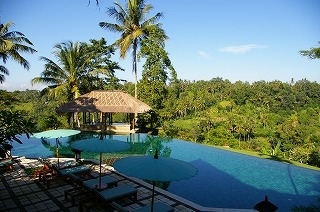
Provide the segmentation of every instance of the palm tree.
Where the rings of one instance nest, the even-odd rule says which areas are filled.
[[[117,21],[117,23],[100,22],[99,26],[108,30],[121,33],[121,37],[113,43],[120,49],[120,57],[124,59],[126,55],[130,48],[132,48],[133,64],[133,71],[135,78],[135,96],[137,99],[137,48],[141,45],[141,41],[147,38],[152,31],[157,30],[162,34],[165,39],[169,38],[165,34],[165,32],[161,28],[161,24],[156,22],[164,15],[162,13],[158,13],[154,16],[150,18],[146,17],[149,12],[153,9],[153,6],[145,3],[145,0],[128,0],[125,8],[120,5],[119,3],[115,3],[116,7],[111,7],[107,9],[107,13]]]
[[[64,97],[63,101],[70,101],[80,96],[79,85],[84,74],[86,66],[90,63],[90,59],[86,59],[86,52],[84,47],[85,46],[78,42],[73,43],[69,40],[68,42],[57,44],[53,53],[59,62],[61,64],[58,64],[48,58],[44,57],[40,57],[40,61],[41,60],[47,63],[44,66],[44,71],[42,72],[40,77],[36,77],[31,80],[32,85],[39,83],[47,84],[48,86],[41,91],[42,95],[47,94],[53,98],[60,97]],[[74,113],[74,117],[78,126],[79,124],[78,117],[77,113]]]
[[[10,58],[15,61],[22,65],[25,69],[29,70],[30,66],[28,62],[25,58],[20,55],[20,53],[25,52],[30,53],[34,53],[37,51],[36,50],[27,45],[29,45],[33,46],[33,44],[27,39],[23,33],[16,31],[9,31],[9,28],[12,26],[13,22],[9,22],[5,24],[0,23],[0,60],[1,58],[4,64],[5,64],[8,59]],[[0,66],[0,83],[2,83],[6,80],[4,75],[9,75],[9,71],[5,66],[1,65]]]
[[[77,42],[73,43],[70,41],[56,45],[53,54],[59,62],[59,64],[45,57],[41,57],[40,60],[42,60],[46,63],[40,77],[32,79],[32,84],[43,83],[49,86],[42,91],[42,95],[46,93],[54,97],[61,96],[67,97],[66,101],[70,101],[78,97],[82,94],[98,89],[103,89],[107,86],[117,86],[118,79],[114,76],[115,70],[122,70],[118,63],[111,61],[110,58],[114,51],[112,47],[106,45],[106,42],[103,38],[99,40],[90,40],[91,43]]]
[[[40,77],[36,77],[32,79],[31,83],[34,84],[41,83],[46,84],[49,86],[43,90],[42,93],[47,93],[50,95],[55,97],[63,94],[67,95],[67,101],[72,100],[80,96],[79,85],[79,81],[81,74],[86,64],[84,51],[79,42],[73,43],[70,40],[69,42],[58,44],[55,47],[56,50],[53,53],[60,63],[60,65],[49,59],[45,57],[40,57],[40,61],[41,60],[47,63],[44,66],[44,71],[42,72]]]

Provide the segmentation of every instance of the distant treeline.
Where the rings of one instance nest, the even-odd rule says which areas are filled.
[[[238,81],[234,83],[219,77],[208,81],[186,81],[178,80],[156,87],[149,86],[147,81],[141,80],[138,84],[138,98],[153,107],[152,112],[139,116],[137,125],[142,128],[157,128],[168,136],[185,139],[189,141],[257,151],[261,153],[320,167],[320,84],[303,79],[295,82],[287,83],[279,81],[259,81],[251,83]],[[63,114],[56,114],[55,109],[64,101],[40,95],[40,91],[28,90],[11,92],[1,91],[0,107],[14,106],[14,108],[26,110],[38,125],[38,129],[46,128],[50,125],[68,126],[67,116]],[[130,82],[116,88],[134,94],[134,85]]]
[[[209,81],[181,81],[176,87],[177,98],[170,98],[165,101],[163,109],[159,111],[164,121],[161,125],[167,134],[196,142],[253,150],[261,153],[296,161],[320,167],[320,84],[303,79],[295,82],[287,83],[276,81],[269,82],[261,81],[250,83],[238,81],[234,83],[220,78],[216,78]]]

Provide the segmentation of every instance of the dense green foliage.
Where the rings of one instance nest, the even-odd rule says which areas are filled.
[[[310,59],[320,59],[320,47],[314,47],[310,48],[310,50],[302,50],[298,52],[303,56],[305,56],[309,58]],[[320,42],[319,43],[320,45]]]
[[[304,80],[300,80],[294,83],[286,83],[278,81],[267,82],[261,81],[250,84],[246,82],[232,82],[219,78],[215,78],[209,81],[181,81],[164,85],[165,93],[159,93],[155,90],[148,90],[149,95],[145,99],[139,98],[158,110],[152,112],[157,119],[144,119],[144,125],[150,125],[152,120],[166,135],[185,139],[190,141],[213,145],[226,146],[234,148],[257,151],[263,154],[295,161],[320,167],[320,84]],[[54,109],[59,105],[59,101],[55,101],[44,96],[40,98],[40,91],[11,92],[1,92],[2,96],[12,94],[12,98],[19,99],[19,103],[15,103],[16,107],[33,104],[29,108],[28,114],[37,124],[38,130],[49,129],[53,125],[59,127],[68,127],[67,118],[62,114],[57,114]],[[158,102],[149,100],[155,91],[157,96],[166,95],[161,101],[162,105],[159,109]],[[122,87],[129,93],[133,93],[134,87],[131,83],[127,83]],[[142,79],[140,83],[144,83]]]
[[[119,81],[114,74],[117,69],[122,70],[118,64],[110,60],[111,55],[115,52],[112,47],[106,45],[106,42],[103,38],[99,40],[90,40],[90,43],[78,43],[80,42],[72,43],[71,41],[55,45],[54,55],[59,63],[57,63],[50,59],[45,57],[39,58],[45,62],[44,69],[40,77],[36,77],[32,79],[32,83],[43,83],[49,86],[42,91],[43,94],[47,94],[54,98],[58,96],[64,97],[66,101],[69,101],[80,96],[80,95],[96,89],[107,89],[107,85],[111,85],[116,86]]]
[[[300,80],[294,83],[289,84],[278,81],[269,82],[261,81],[250,84],[241,82],[230,83],[229,81],[217,78],[209,81],[187,82],[180,82],[179,96],[169,108],[163,108],[165,110],[175,111],[170,113],[172,117],[163,117],[163,129],[168,135],[180,137],[192,141],[215,145],[228,146],[235,148],[248,149],[274,156],[283,157],[287,159],[309,164],[319,166],[320,132],[320,85],[315,82],[310,82],[306,80]]]
[[[16,104],[19,101],[17,96],[13,94],[0,90],[0,158],[5,158],[11,156],[11,152],[12,147],[11,142],[15,142],[22,143],[20,136],[25,133],[28,138],[34,132],[35,128],[35,124],[32,118],[28,116],[27,111],[14,109],[12,104]]]
[[[6,64],[7,60],[11,59],[16,62],[23,66],[25,69],[29,70],[30,66],[29,62],[20,54],[23,53],[32,53],[36,52],[36,50],[32,48],[33,44],[31,42],[23,33],[16,31],[9,31],[13,24],[14,23],[10,22],[3,24],[0,21],[0,59],[3,64]],[[5,75],[9,75],[9,70],[4,65],[0,64],[0,83],[3,83],[5,80]]]
[[[100,22],[99,26],[110,31],[120,33],[121,35],[119,39],[115,41],[114,45],[116,45],[119,49],[121,58],[125,58],[128,52],[132,47],[133,68],[132,72],[134,73],[135,79],[135,87],[134,96],[137,97],[137,84],[138,80],[137,75],[137,57],[138,49],[143,41],[149,37],[149,34],[156,30],[161,35],[160,39],[166,39],[167,37],[164,31],[161,27],[161,24],[156,22],[164,15],[161,13],[156,13],[156,15],[149,17],[147,17],[153,8],[152,4],[147,4],[145,0],[128,0],[124,6],[117,2],[115,3],[115,7],[110,7],[106,10],[108,15],[116,20],[116,23]]]

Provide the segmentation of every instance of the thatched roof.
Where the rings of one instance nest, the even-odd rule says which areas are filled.
[[[121,91],[100,90],[98,91],[92,91],[89,93],[83,95],[74,100],[59,107],[58,110],[60,112],[110,112],[133,113],[143,113],[148,111],[152,108],[141,101],[126,93]]]

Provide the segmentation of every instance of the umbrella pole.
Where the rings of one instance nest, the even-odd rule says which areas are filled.
[[[59,163],[59,159],[58,146],[58,138],[56,138],[56,156],[58,160],[58,164],[57,162],[58,166],[57,166],[59,170],[60,168]]]
[[[151,208],[151,212],[155,211],[154,210],[154,197],[155,185],[155,181],[153,181],[153,186],[152,193],[152,197]]]
[[[100,151],[100,167],[99,180],[99,189],[101,189],[101,162],[102,158],[102,154]]]

